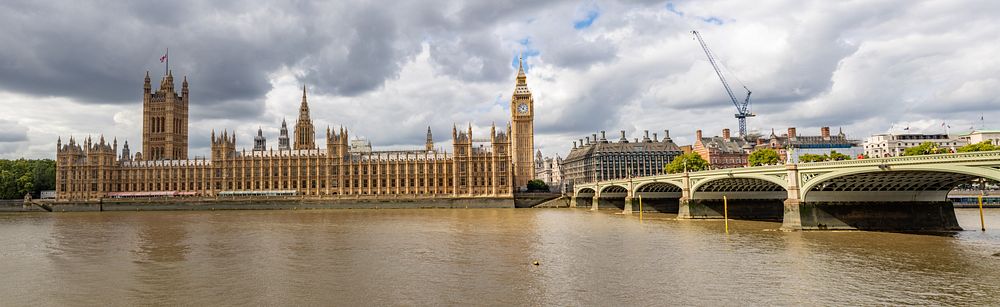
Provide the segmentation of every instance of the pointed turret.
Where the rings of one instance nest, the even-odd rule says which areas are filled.
[[[185,96],[187,95],[189,91],[188,86],[188,82],[186,76],[183,77],[182,88],[182,95]]]
[[[427,151],[432,151],[433,149],[433,139],[432,135],[431,128],[432,127],[428,126],[426,134],[425,149]]]
[[[254,144],[253,151],[265,151],[266,149],[266,138],[263,136],[261,127],[258,127],[258,132],[254,139]]]
[[[167,75],[163,78],[161,82],[160,89],[161,91],[172,92],[174,91],[174,84],[173,80],[172,71],[168,71]]]
[[[144,93],[151,93],[151,82],[149,74],[149,72],[147,69],[146,74],[144,80]]]
[[[278,141],[279,141],[278,148],[280,150],[290,150],[291,148],[289,144],[289,139],[286,121],[283,117],[281,125]]]
[[[526,75],[523,68],[523,58],[519,56],[518,61],[518,71],[516,79],[517,79],[517,85],[526,84]]]

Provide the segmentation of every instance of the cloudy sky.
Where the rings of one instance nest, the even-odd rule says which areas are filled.
[[[962,132],[974,127],[997,128],[1000,100],[1000,1],[607,1],[283,1],[283,5],[257,1],[13,1],[0,4],[0,158],[52,158],[57,137],[100,135],[129,140],[133,148],[140,148],[142,78],[148,69],[155,81],[165,73],[159,58],[170,47],[170,67],[177,79],[187,75],[191,89],[190,155],[206,155],[211,128],[236,130],[240,147],[252,148],[252,136],[260,125],[273,147],[281,118],[295,119],[302,85],[308,86],[313,121],[320,128],[343,125],[383,149],[422,147],[426,126],[431,126],[439,145],[448,146],[452,124],[470,125],[483,135],[491,123],[506,125],[518,54],[524,54],[536,106],[536,144],[546,155],[567,153],[572,141],[600,130],[627,130],[631,139],[646,130],[669,130],[676,143],[689,145],[697,128],[711,135],[726,127],[736,130],[735,110],[690,30],[698,30],[722,62],[739,97],[742,83],[753,91],[751,129],[766,133],[794,126],[802,133],[817,134],[820,126],[841,127],[852,138],[889,131],[940,132]]]

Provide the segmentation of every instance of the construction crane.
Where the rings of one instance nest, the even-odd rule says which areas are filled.
[[[729,97],[737,110],[735,116],[738,120],[739,124],[739,134],[741,138],[746,138],[747,133],[746,122],[746,117],[753,117],[756,115],[750,112],[749,113],[750,98],[751,92],[745,85],[741,84],[747,93],[745,99],[742,103],[738,101],[730,87],[715,58],[697,30],[692,32],[700,44],[723,85]]]

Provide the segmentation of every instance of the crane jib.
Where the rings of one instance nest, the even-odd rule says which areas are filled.
[[[755,115],[748,112],[751,91],[745,86],[743,86],[747,93],[745,100],[742,103],[738,101],[731,89],[724,75],[721,71],[714,56],[705,42],[697,31],[692,31],[706,55],[709,61],[724,87],[731,101],[739,113],[735,114],[739,124],[739,132],[741,137],[746,137],[746,117],[752,117]]]

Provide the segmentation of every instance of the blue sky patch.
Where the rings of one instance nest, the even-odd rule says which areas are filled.
[[[517,42],[523,47],[520,52],[514,54],[511,59],[511,67],[517,70],[518,64],[518,60],[519,56],[524,56],[524,65],[525,73],[529,71],[531,66],[529,63],[528,59],[532,57],[540,56],[540,51],[532,47],[532,43],[530,37],[525,37]]]
[[[574,21],[573,27],[578,30],[583,29],[590,27],[593,23],[600,15],[600,11],[596,8],[592,8],[586,12],[586,14],[583,19]]]
[[[724,22],[720,19],[716,17],[712,16],[713,17],[706,17],[708,18],[702,17],[701,20],[707,23],[718,25],[722,25]]]
[[[666,9],[671,12],[679,16],[684,16],[684,13],[676,8],[676,7],[672,2],[668,2],[666,5]]]

